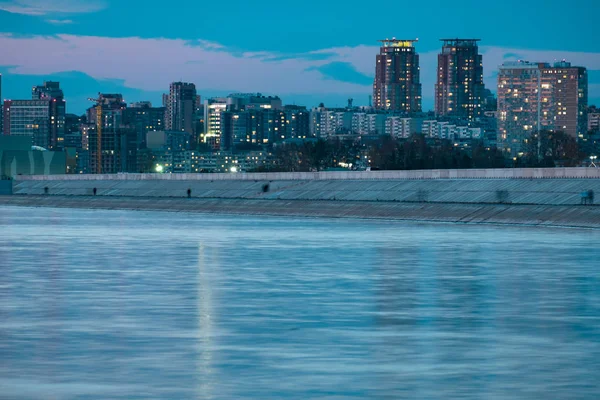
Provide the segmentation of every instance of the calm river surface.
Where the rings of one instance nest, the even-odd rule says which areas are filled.
[[[0,399],[404,399],[600,399],[600,233],[580,230],[412,224],[348,220],[302,219],[208,216],[177,213],[18,208],[0,208]]]

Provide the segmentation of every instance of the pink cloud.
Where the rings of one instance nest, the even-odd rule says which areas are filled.
[[[292,59],[269,63],[265,60],[279,55],[266,52],[235,55],[226,51],[218,44],[200,41],[191,46],[185,40],[164,39],[116,38],[64,35],[54,37],[41,37],[19,38],[5,35],[0,37],[0,45],[4,50],[3,65],[14,65],[13,73],[26,74],[45,74],[73,70],[84,72],[95,78],[104,79],[123,79],[128,87],[150,90],[164,90],[174,79],[195,82],[198,87],[229,90],[299,93],[324,92],[350,93],[364,90],[364,86],[323,80],[319,71],[305,71],[310,67],[324,64],[329,61],[305,61]]]
[[[86,1],[74,0],[7,0],[0,3],[0,9],[11,13],[37,16],[41,15],[56,14],[74,14],[95,12],[103,9],[107,6],[103,0]]]
[[[97,79],[123,79],[127,87],[156,91],[166,90],[171,81],[180,80],[193,82],[201,89],[274,93],[282,95],[291,94],[339,94],[370,93],[370,86],[325,79],[316,68],[332,62],[346,62],[365,75],[372,76],[374,72],[374,60],[379,48],[375,46],[336,47],[288,57],[284,54],[263,51],[259,52],[233,53],[220,44],[201,40],[191,42],[183,40],[158,38],[146,39],[135,37],[121,38],[63,35],[56,37],[16,37],[0,34],[0,46],[3,50],[2,64],[13,66],[12,73],[25,74],[47,74],[75,70],[83,72]],[[480,49],[484,55],[485,80],[489,88],[495,89],[496,82],[494,76],[498,66],[505,61],[507,55],[516,54],[531,61],[551,61],[563,58],[595,70],[600,70],[600,53],[525,50],[490,46],[485,46]],[[421,77],[424,98],[432,99],[438,50],[420,53]],[[590,97],[600,97],[600,87],[590,86]],[[325,54],[329,57],[311,57]]]

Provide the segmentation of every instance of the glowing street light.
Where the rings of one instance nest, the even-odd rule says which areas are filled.
[[[162,173],[164,171],[164,167],[162,165],[158,164],[157,164],[155,168],[155,171],[158,173]]]
[[[596,164],[595,163],[596,158],[597,160],[597,156],[594,155],[589,157],[591,161],[590,167],[598,168]]]
[[[238,171],[237,167],[234,166],[230,168],[230,172],[233,173],[239,172]]]

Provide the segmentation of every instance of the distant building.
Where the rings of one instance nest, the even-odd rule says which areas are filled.
[[[439,139],[444,139],[452,141],[454,143],[458,143],[466,141],[483,139],[483,129],[478,127],[471,127],[464,125],[457,125],[447,121],[429,120],[424,120],[422,123],[421,132],[425,137]]]
[[[204,100],[204,132],[201,137],[201,141],[212,146],[215,150],[220,148],[221,136],[222,136],[221,115],[224,112],[228,109],[228,98],[213,98]]]
[[[542,69],[542,101],[543,103],[547,93],[548,102],[554,102],[553,117],[544,119],[549,120],[548,125],[552,126],[551,122],[553,121],[553,125],[552,129],[556,131],[562,131],[576,138],[584,135],[587,131],[588,86],[588,77],[586,68],[582,67],[572,66],[570,62],[562,61]]]
[[[188,150],[191,138],[190,133],[179,131],[152,131],[147,133],[147,139],[145,139],[148,148],[154,151],[172,151],[172,152]]]
[[[259,108],[264,109],[269,109],[282,110],[282,100],[277,96],[265,96],[260,93],[232,93],[227,98],[227,103],[232,110],[249,109],[255,109]]]
[[[148,101],[138,101],[140,102],[136,102],[130,103],[128,108],[152,108],[152,102]]]
[[[546,63],[533,63],[525,61],[504,63],[499,69],[498,80],[498,142],[506,151],[510,151],[513,157],[518,156],[521,151],[522,144],[532,133],[544,130],[555,131],[562,131],[576,138],[581,136],[588,130],[587,119],[587,106],[588,86],[586,69],[582,67],[572,67],[570,63],[562,62],[556,63],[552,66]]]
[[[170,91],[166,101],[165,130],[172,131],[183,131],[187,132],[195,138],[196,134],[195,129],[195,115],[196,109],[200,101],[200,99],[196,92],[196,88],[193,83],[175,82],[170,85]]]
[[[103,131],[99,140],[97,128],[89,131],[89,137],[90,171],[93,173],[113,174],[121,172],[137,172],[137,135],[134,129],[126,127],[118,126],[112,129]],[[98,159],[98,143],[101,143],[101,150],[102,156]],[[98,168],[101,164],[101,169]]]
[[[315,107],[310,110],[310,119],[309,124],[310,136],[314,138],[321,138],[321,115],[326,109],[322,103],[317,107]]]
[[[376,57],[376,70],[373,91],[374,108],[392,111],[409,113],[416,112],[421,112],[421,89],[420,78],[419,57],[415,50],[414,44],[415,40],[381,40],[380,52]]]
[[[352,123],[351,128],[351,132],[362,136],[367,135],[382,135],[386,133],[386,122],[387,114],[381,114],[361,112],[350,113]]]
[[[151,102],[142,102],[138,103],[134,103],[135,107],[130,107],[123,110],[122,124],[134,128],[137,134],[137,142],[139,148],[144,148],[146,144],[146,133],[152,131],[162,131],[165,129],[165,125],[164,121],[166,109],[163,107],[151,107]]]
[[[43,85],[34,86],[32,89],[32,100],[43,99],[64,99],[64,94],[60,87],[59,82],[45,81]]]
[[[412,118],[396,116],[388,116],[385,122],[385,134],[389,136],[396,138],[407,138],[416,133],[420,133],[422,131],[424,122],[423,118]]]
[[[319,133],[319,137],[324,138],[334,135],[347,134],[351,132],[352,128],[352,113],[348,112],[344,109],[325,109],[320,112]]]
[[[65,124],[66,106],[63,92],[60,88],[59,82],[46,81],[43,85],[35,86],[32,89],[32,100],[50,100],[49,105],[50,109],[49,113],[50,117],[48,141],[44,147],[51,149],[61,149],[64,147],[63,143],[66,130]]]
[[[482,108],[483,112],[490,111],[496,111],[497,109],[497,99],[493,92],[490,90],[486,88],[484,88],[482,99]]]
[[[277,142],[286,138],[288,125],[285,112],[277,109],[250,108],[236,111],[225,111],[221,113],[221,150],[227,150],[244,145],[265,145]]]
[[[29,138],[31,145],[47,148],[50,142],[51,132],[50,124],[51,118],[51,106],[52,100],[44,99],[46,100],[8,100],[4,101],[3,112],[3,134],[9,136],[25,136]]]
[[[3,135],[29,136],[33,145],[53,150],[62,149],[65,133],[65,104],[62,91],[58,82],[45,82],[43,86],[35,86],[32,90],[32,100],[8,100],[4,102],[3,111]]]
[[[480,39],[440,39],[443,43],[442,50],[438,57],[437,82],[435,86],[435,112],[437,116],[447,116],[461,118],[471,121],[479,117],[482,112],[482,100],[484,95],[483,68],[482,57],[479,52],[477,43]]]
[[[587,118],[588,116],[587,131],[590,132],[596,132],[600,131],[600,109],[597,108],[592,106],[588,109]]]
[[[121,94],[98,94],[97,105],[87,110],[87,120],[94,127],[86,131],[89,153],[89,172],[97,173],[136,172],[137,144],[137,134],[134,128],[123,126],[123,116],[126,106]]]
[[[259,93],[240,93],[232,94],[225,98],[215,98],[204,100],[204,134],[202,141],[216,150],[218,149],[226,151],[242,144],[265,145],[286,138],[288,124],[286,116],[290,116],[290,124],[295,133],[303,128],[302,121],[308,121],[308,116],[306,112],[298,117],[301,122],[297,123],[295,111],[290,109],[286,115],[280,98],[276,96],[264,96]]]
[[[284,107],[286,122],[285,134],[281,135],[283,139],[305,139],[311,137],[310,128],[310,112],[305,108],[307,107],[288,105]]]
[[[162,170],[167,173],[192,172],[190,165],[187,161],[187,155],[190,150],[190,145],[191,135],[184,131],[151,131],[146,134],[147,148],[151,151],[157,164],[161,166]]]

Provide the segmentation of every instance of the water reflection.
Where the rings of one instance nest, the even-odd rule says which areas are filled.
[[[600,394],[600,279],[596,265],[598,233],[585,231],[527,229],[441,225],[414,225],[358,221],[264,219],[157,213],[30,209],[0,209],[0,227],[5,239],[0,245],[0,398],[100,399],[363,398],[391,399],[404,398],[557,398],[596,399]]]

